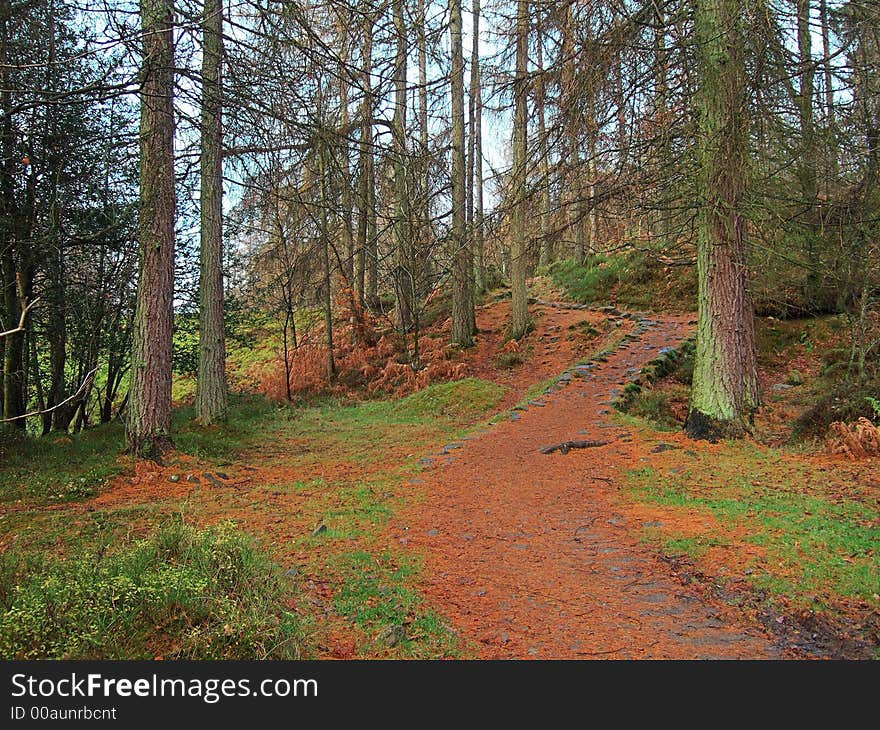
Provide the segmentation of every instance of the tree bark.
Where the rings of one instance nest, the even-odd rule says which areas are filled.
[[[513,217],[511,235],[511,257],[510,270],[512,305],[510,335],[512,339],[520,339],[530,330],[531,324],[528,308],[526,282],[526,265],[527,243],[526,229],[527,211],[526,189],[527,139],[527,107],[528,87],[527,70],[529,4],[527,0],[517,0],[516,53],[516,72],[514,84],[515,104],[513,138]]]
[[[223,7],[222,0],[205,0],[203,36],[201,133],[201,184],[200,205],[201,227],[200,272],[200,333],[196,404],[197,419],[203,426],[227,419],[226,348],[225,344],[223,267],[222,154],[223,133],[222,122],[222,105]]]
[[[359,220],[356,286],[361,304],[373,309],[378,307],[378,252],[376,231],[372,124],[373,104],[372,77],[372,52],[375,17],[371,8],[363,14],[363,64],[361,82],[363,89],[363,97],[361,107],[361,120],[359,202],[360,211]]]
[[[690,437],[714,439],[739,436],[748,430],[751,414],[759,402],[753,306],[747,289],[748,279],[745,255],[745,220],[742,213],[748,154],[747,81],[743,57],[742,10],[738,0],[699,0],[696,5],[696,36],[700,84],[697,92],[699,184],[702,202],[698,218],[698,332],[691,400],[686,429]]]
[[[483,157],[482,146],[482,80],[479,45],[480,35],[481,5],[480,0],[473,0],[472,8],[473,24],[473,32],[471,62],[471,92],[474,100],[473,145],[473,194],[474,206],[472,232],[472,254],[475,260],[475,293],[483,293],[486,289],[486,275],[484,241]]]
[[[472,322],[473,302],[470,291],[471,261],[466,229],[466,175],[464,101],[464,67],[461,0],[452,0],[450,4],[450,30],[452,57],[451,72],[452,148],[452,218],[451,241],[452,275],[452,342],[464,348],[473,345],[473,327]]]
[[[839,173],[839,152],[838,148],[836,114],[834,96],[834,90],[830,54],[830,39],[827,0],[820,0],[820,17],[823,52],[823,65],[826,127],[828,136],[828,154],[829,174],[827,179],[829,183],[835,181]]]
[[[140,203],[138,233],[140,260],[133,333],[131,383],[128,401],[126,436],[129,450],[140,457],[156,458],[171,446],[171,397],[175,224],[175,208],[173,75],[174,57],[173,34],[173,7],[170,0],[141,0],[141,17],[143,36],[143,57],[141,87],[140,170]]]
[[[393,234],[396,260],[394,270],[395,291],[397,303],[397,325],[401,331],[408,332],[412,327],[415,315],[416,261],[412,254],[413,244],[409,227],[409,207],[407,177],[406,118],[407,98],[407,31],[404,13],[404,0],[394,0],[393,7],[396,49],[394,79],[395,97],[392,124],[393,150],[392,163],[394,190]]]

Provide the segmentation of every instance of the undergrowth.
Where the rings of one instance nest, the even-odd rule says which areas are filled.
[[[5,659],[240,659],[297,658],[299,650],[298,624],[295,615],[283,609],[288,588],[250,538],[226,524],[200,531],[175,519],[145,539],[119,544],[65,560],[3,553],[0,558],[0,655]]]

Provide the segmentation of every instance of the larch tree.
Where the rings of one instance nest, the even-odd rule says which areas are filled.
[[[141,114],[140,141],[140,201],[138,231],[139,253],[139,274],[133,330],[131,378],[127,409],[126,438],[130,452],[142,457],[159,457],[171,444],[171,399],[175,227],[176,202],[174,159],[174,12],[171,0],[142,0],[140,7],[143,49],[140,96]]]
[[[473,325],[472,321],[473,303],[470,290],[471,268],[471,259],[466,230],[466,167],[464,101],[464,65],[461,0],[453,0],[450,4],[450,35],[452,55],[451,70],[452,158],[452,224],[450,235],[452,265],[452,342],[465,348],[473,344]]]
[[[197,419],[203,426],[225,420],[227,416],[226,350],[224,324],[222,173],[222,101],[223,9],[222,0],[206,0],[203,21],[200,200],[201,241],[200,256],[200,329],[196,408]]]
[[[417,315],[415,258],[412,254],[413,248],[412,233],[410,225],[406,135],[407,87],[407,62],[408,42],[403,0],[394,0],[393,9],[395,32],[394,89],[394,112],[392,122],[393,149],[392,168],[394,195],[393,233],[396,260],[394,268],[394,283],[397,306],[397,324],[403,332],[409,331]]]
[[[513,207],[510,240],[510,276],[512,305],[510,331],[511,338],[520,339],[531,329],[526,282],[527,222],[527,159],[528,115],[527,107],[528,93],[528,70],[527,66],[529,7],[527,0],[518,0],[516,27],[516,68],[514,86],[513,168]]]
[[[691,437],[712,439],[740,436],[749,429],[750,418],[759,401],[753,304],[749,293],[746,254],[746,222],[743,212],[748,166],[747,78],[743,54],[742,5],[735,0],[700,0],[696,4],[695,27],[699,84],[695,101],[698,125],[697,146],[700,203],[697,226],[698,322],[696,351],[690,407],[685,429]]]
[[[482,89],[482,76],[480,60],[480,30],[481,8],[480,0],[473,0],[472,9],[471,95],[472,115],[471,135],[472,159],[472,192],[473,207],[471,233],[471,242],[475,268],[475,293],[482,293],[486,290],[485,235],[483,177],[482,116],[483,112]]]

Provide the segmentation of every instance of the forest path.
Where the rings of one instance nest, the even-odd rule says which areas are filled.
[[[464,638],[476,643],[480,658],[770,658],[782,655],[758,626],[744,626],[730,607],[711,604],[677,579],[669,568],[638,541],[637,530],[630,529],[618,489],[626,471],[639,465],[641,451],[626,429],[610,421],[612,398],[635,371],[665,347],[675,346],[693,330],[686,317],[665,316],[655,321],[642,319],[637,338],[622,342],[604,362],[564,380],[556,392],[542,397],[524,411],[432,459],[419,486],[428,498],[401,514],[392,527],[398,540],[425,555],[422,589],[430,604],[451,621]],[[539,448],[571,440],[604,441],[605,446],[542,454]]]

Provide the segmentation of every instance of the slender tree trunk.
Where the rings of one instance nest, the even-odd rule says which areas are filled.
[[[328,221],[328,211],[331,204],[327,189],[326,141],[322,139],[320,143],[321,147],[318,154],[318,183],[320,209],[319,214],[321,242],[321,251],[323,271],[323,284],[322,289],[327,351],[327,362],[328,380],[332,381],[337,373],[334,354],[334,338],[332,312],[332,286],[330,244],[330,233]],[[320,117],[323,125],[323,113]]]
[[[200,332],[196,406],[197,419],[203,426],[227,419],[226,348],[225,344],[223,267],[222,154],[223,135],[222,122],[222,105],[223,7],[222,0],[205,0],[203,38],[201,134],[201,184],[200,205],[201,227],[200,272]]]
[[[562,42],[561,107],[565,136],[566,170],[568,179],[566,208],[567,230],[574,233],[575,260],[582,263],[586,257],[585,240],[582,217],[583,204],[582,175],[580,160],[580,141],[579,137],[581,112],[574,104],[577,97],[575,66],[575,43],[574,39],[575,23],[573,5],[571,1],[566,7],[562,31]]]
[[[830,45],[830,39],[827,0],[820,0],[820,16],[823,53],[823,65],[826,127],[828,136],[828,152],[829,174],[827,179],[829,183],[836,180],[839,174],[839,152],[838,148],[836,114],[835,107]]]
[[[475,293],[483,293],[486,289],[486,275],[484,241],[483,159],[482,144],[482,79],[479,44],[480,38],[481,5],[480,0],[472,0],[473,31],[471,61],[471,92],[474,100],[473,147],[473,188],[474,206],[472,232],[472,253],[475,259]]]
[[[174,58],[173,35],[173,8],[170,0],[141,0],[141,18],[143,34],[143,59],[141,91],[140,166],[140,205],[138,231],[140,254],[139,276],[133,330],[132,367],[128,405],[126,437],[130,452],[142,457],[157,457],[171,445],[171,389],[174,275],[175,211],[173,72]]]
[[[815,69],[812,54],[810,21],[811,11],[811,0],[797,0],[797,29],[798,33],[799,75],[798,109],[800,126],[801,148],[799,175],[806,236],[804,251],[806,257],[807,275],[805,284],[804,301],[810,304],[816,301],[820,282],[818,276],[815,249],[817,226],[816,208],[818,188],[817,161],[817,151],[813,111]]]
[[[8,26],[10,7],[4,3],[0,17],[0,106],[3,112],[0,126],[0,209],[3,239],[0,243],[0,268],[2,272],[3,299],[7,321],[13,325],[20,321],[22,303],[21,290],[21,275],[22,269],[20,253],[21,244],[19,233],[21,213],[15,193],[14,172],[20,160],[15,142],[15,131],[12,118],[12,86],[10,82],[8,56],[9,30]],[[2,427],[24,430],[26,425],[25,420],[17,418],[25,412],[24,378],[25,360],[25,332],[18,332],[3,338],[3,419],[16,419],[8,422]]]
[[[363,98],[361,108],[360,172],[359,189],[360,206],[357,275],[357,290],[362,304],[372,309],[376,309],[378,305],[378,253],[376,229],[374,180],[372,116],[373,110],[372,72],[372,57],[373,33],[375,18],[372,9],[368,9],[363,15],[363,65],[361,82],[363,89]]]
[[[412,245],[409,227],[409,207],[407,177],[406,120],[407,98],[407,30],[404,12],[404,0],[393,0],[396,50],[394,79],[395,95],[394,114],[392,118],[394,198],[393,233],[396,260],[394,275],[398,325],[403,332],[408,332],[413,324],[415,301],[414,297],[416,276],[414,269],[416,264],[415,257],[411,255]]]
[[[451,77],[452,145],[452,218],[451,241],[452,273],[452,342],[467,348],[473,344],[472,311],[473,303],[469,289],[471,260],[466,232],[466,175],[464,101],[464,67],[461,0],[450,0],[450,33],[452,54]]]
[[[550,242],[549,238],[550,226],[550,179],[549,146],[547,136],[545,99],[546,91],[543,48],[544,44],[543,26],[539,26],[537,34],[537,55],[538,73],[536,83],[536,111],[538,119],[538,152],[540,156],[541,184],[541,192],[539,216],[540,226],[537,261],[538,265],[546,265],[550,260]]]
[[[511,252],[511,278],[512,306],[510,336],[514,339],[520,339],[530,330],[531,324],[528,308],[526,281],[526,262],[527,246],[526,225],[527,215],[526,182],[528,116],[527,111],[528,87],[527,70],[529,4],[527,0],[518,0],[517,8],[516,55],[516,72],[514,86],[515,104],[513,138],[513,174],[514,206],[510,248]]]
[[[419,148],[420,152],[419,169],[419,234],[417,239],[422,251],[430,251],[433,237],[430,208],[430,182],[429,178],[430,166],[429,134],[428,123],[428,97],[426,15],[425,0],[419,0],[418,5],[419,20],[417,31],[419,87]],[[429,293],[420,288],[420,296],[425,296]]]
[[[693,438],[715,438],[742,435],[749,427],[750,415],[759,403],[753,306],[747,289],[748,281],[745,252],[745,221],[742,214],[748,152],[747,83],[743,54],[742,5],[736,0],[698,0],[696,7],[696,36],[700,83],[696,97],[699,122],[698,147],[700,198],[703,202],[698,219],[698,324],[696,356],[687,431]]]
[[[354,243],[352,190],[349,163],[350,159],[348,141],[350,135],[349,86],[346,73],[342,73],[339,78],[340,118],[342,133],[340,139],[342,147],[341,163],[343,175],[340,184],[340,199],[342,219],[342,246],[345,256],[343,273],[346,279],[346,287],[354,288]],[[350,49],[348,23],[352,16],[347,14],[340,15],[341,61],[347,67],[349,63]]]

